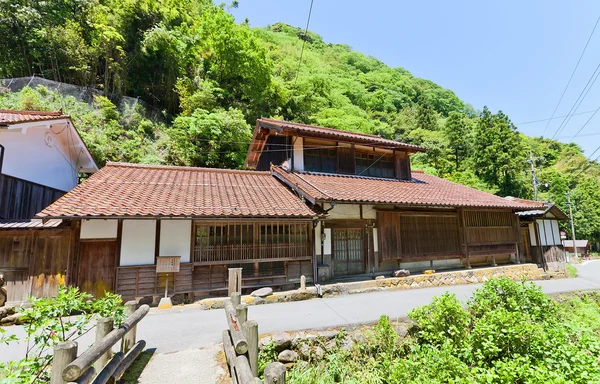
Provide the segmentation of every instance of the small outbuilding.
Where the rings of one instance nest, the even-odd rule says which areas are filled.
[[[588,240],[575,240],[575,246],[573,246],[573,240],[562,240],[562,244],[566,252],[573,254],[576,246],[577,252],[580,257],[585,257],[589,255],[590,251],[590,244]]]

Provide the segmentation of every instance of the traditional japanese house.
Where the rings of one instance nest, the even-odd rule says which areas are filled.
[[[31,296],[51,296],[57,293],[58,284],[63,283],[67,265],[74,245],[69,223],[58,220],[51,220],[44,223],[40,220],[32,220],[38,212],[62,196],[78,184],[80,175],[93,173],[98,170],[93,158],[69,117],[59,112],[0,110],[0,275],[4,276],[9,302],[21,301]]]
[[[544,265],[544,255],[553,247],[563,248],[560,235],[559,225],[559,221],[569,220],[568,216],[558,207],[554,204],[549,202],[542,202],[542,207],[534,210],[521,211],[517,213],[520,219],[520,228],[521,236],[519,246],[520,252],[524,261],[536,263],[540,265]],[[533,204],[533,201],[511,197],[507,197],[506,199],[527,204]]]
[[[164,256],[180,256],[180,271],[169,279],[169,293],[195,293],[199,296],[227,293],[228,268],[243,267],[243,287],[294,285],[303,274],[311,282],[314,262],[313,219],[317,216],[303,201],[268,172],[108,163],[105,167],[39,214],[40,218],[71,220],[77,241],[73,259],[67,271],[66,281],[96,295],[102,295],[106,290],[116,292],[127,298],[160,295],[165,290],[166,274],[156,272],[157,258]]]
[[[304,198],[314,210],[328,213],[318,221],[315,234],[319,281],[361,274],[378,274],[401,268],[412,270],[457,268],[522,261],[517,247],[520,240],[519,218],[514,212],[542,208],[542,203],[513,201],[480,191],[411,169],[410,156],[426,150],[422,147],[384,139],[378,136],[261,118],[257,123],[245,164],[247,168],[263,171],[270,170],[273,176]]]

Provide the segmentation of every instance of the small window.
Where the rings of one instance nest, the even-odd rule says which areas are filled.
[[[390,155],[383,155],[376,153],[371,154],[365,153],[356,153],[356,175],[387,178],[394,178],[394,168],[393,157]]]

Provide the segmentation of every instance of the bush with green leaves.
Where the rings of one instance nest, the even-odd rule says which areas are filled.
[[[13,336],[2,336],[6,331],[0,329],[0,342],[10,343],[17,342],[26,343],[27,347],[25,355],[21,360],[4,363],[0,362],[0,384],[25,383],[40,383],[49,382],[53,348],[60,343],[67,341],[75,341],[95,328],[95,322],[98,318],[107,317],[114,318],[115,326],[119,326],[125,318],[125,308],[122,304],[121,296],[107,292],[103,298],[95,299],[89,294],[81,291],[76,287],[59,286],[58,296],[50,298],[30,298],[32,305],[23,311],[22,318],[26,335],[25,339],[19,340]]]
[[[500,278],[488,281],[476,291],[468,302],[463,304],[452,294],[447,293],[434,299],[430,304],[411,311],[409,315],[414,324],[406,337],[400,338],[388,316],[382,316],[379,321],[351,351],[339,347],[329,348],[324,358],[300,362],[288,372],[286,383],[423,383],[600,383],[600,293],[590,292],[553,297],[546,296],[536,284]],[[262,354],[260,359],[263,366],[277,359],[276,354]]]

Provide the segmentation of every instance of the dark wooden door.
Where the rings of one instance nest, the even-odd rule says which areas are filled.
[[[77,276],[78,286],[81,290],[88,292],[99,298],[104,296],[106,291],[113,292],[114,288],[116,271],[116,240],[110,240],[106,241],[87,241],[81,242],[79,255],[78,272]]]
[[[30,268],[31,274],[31,295],[35,297],[52,297],[58,295],[58,286],[66,284],[66,278],[71,249],[71,231],[66,229],[64,230],[43,230],[38,232]]]
[[[531,248],[529,227],[524,227],[520,229],[521,235],[521,240],[519,244],[519,248],[521,259],[525,262],[530,263],[534,262],[532,255]]]
[[[364,233],[362,229],[332,229],[333,243],[333,256],[334,276],[340,276],[365,273],[364,246]]]

